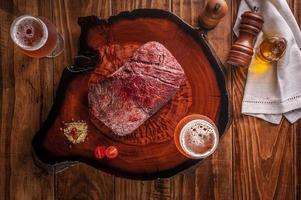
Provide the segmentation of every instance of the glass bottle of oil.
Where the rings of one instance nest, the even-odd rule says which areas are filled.
[[[275,62],[279,60],[283,55],[285,52],[287,46],[287,42],[284,38],[276,36],[271,36],[273,37],[268,37],[263,40],[258,50],[257,55],[262,61],[269,62]]]

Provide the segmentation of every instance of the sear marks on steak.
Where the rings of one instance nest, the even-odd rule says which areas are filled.
[[[88,94],[90,114],[92,118],[95,118],[103,123],[113,131],[117,135],[122,136],[130,134],[169,101],[175,94],[185,79],[185,75],[183,70],[178,62],[166,48],[161,44],[157,42],[148,42],[139,48],[129,60],[120,68],[106,79],[90,80],[89,85],[89,90]],[[92,120],[93,123],[97,123],[97,121]]]

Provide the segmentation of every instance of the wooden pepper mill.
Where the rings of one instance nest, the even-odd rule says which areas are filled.
[[[228,8],[227,4],[225,0],[208,0],[207,4],[206,4],[205,8],[199,17],[199,24],[204,28],[209,30],[214,28],[226,14],[228,10]]]
[[[259,32],[261,31],[264,20],[262,16],[256,12],[255,8],[254,11],[248,11],[242,14],[241,18],[242,17],[239,29],[239,36],[235,43],[232,45],[228,58],[227,63],[237,66],[239,66],[248,67],[251,61],[253,54],[253,50],[256,39]]]

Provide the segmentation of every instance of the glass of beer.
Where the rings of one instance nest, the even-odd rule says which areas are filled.
[[[196,114],[191,115],[187,116],[180,121],[177,126],[175,130],[174,141],[175,139],[175,144],[180,153],[189,158],[194,159],[200,159],[205,158],[212,154],[216,150],[219,140],[219,135],[218,130],[213,121],[207,117],[202,115]]]
[[[64,47],[64,41],[60,33],[57,32],[56,28],[49,20],[45,18],[40,16],[36,17],[28,15],[22,15],[14,20],[11,26],[10,31],[11,37],[13,41],[20,50],[25,54],[31,57],[55,57],[59,55],[63,51]]]

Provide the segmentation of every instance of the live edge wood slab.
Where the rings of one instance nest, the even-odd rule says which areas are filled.
[[[221,64],[210,47],[203,31],[192,27],[170,12],[153,9],[141,9],[128,12],[123,12],[106,20],[94,16],[82,17],[77,21],[81,27],[81,32],[78,55],[73,70],[88,70],[83,72],[75,73],[65,69],[62,75],[54,104],[44,124],[36,134],[32,142],[34,159],[36,164],[50,172],[57,172],[77,162],[83,162],[114,175],[134,179],[153,179],[170,177],[197,164],[201,160],[191,160],[181,155],[177,150],[173,141],[173,132],[178,122],[188,114],[196,113],[205,115],[212,119],[217,125],[222,137],[229,122],[229,104],[224,75]],[[104,78],[123,65],[137,48],[148,41],[156,41],[162,43],[176,58],[186,73],[187,80],[181,87],[180,91],[174,96],[170,102],[149,119],[131,135],[126,137],[116,137],[111,134],[109,129],[104,126],[96,128],[89,119],[87,92],[89,77],[94,70],[101,74]],[[83,143],[70,146],[67,139],[61,131],[62,121],[69,122],[73,119],[86,121],[88,125],[88,140]],[[94,148],[99,145],[115,145],[119,151],[119,156],[115,159],[94,159]]]

